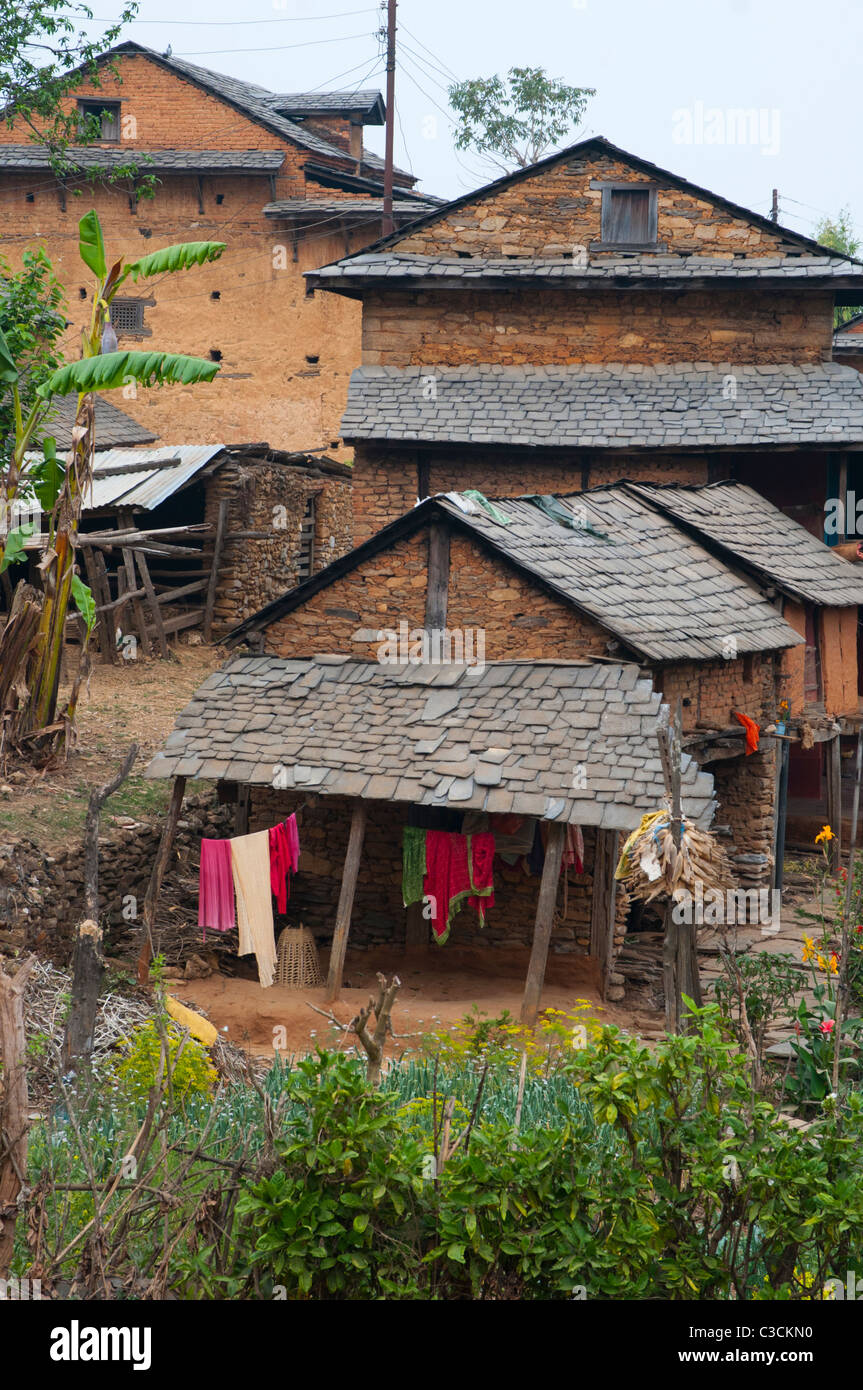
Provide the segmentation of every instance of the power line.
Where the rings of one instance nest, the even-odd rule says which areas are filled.
[[[167,20],[134,18],[126,22],[133,24],[146,24],[151,26],[172,25],[180,25],[186,27],[234,27],[275,23],[306,22],[335,19],[377,12],[373,7],[364,9],[320,15],[296,16],[251,20],[223,21],[183,20]],[[110,24],[117,21],[95,18],[90,22]]]
[[[369,34],[365,33],[308,41],[295,44],[246,48],[233,47],[229,49],[184,51],[177,54],[176,57],[214,56],[227,54],[246,53],[276,52],[292,50],[309,46],[317,46],[327,44],[347,42],[360,38],[368,40]]]
[[[403,29],[434,61],[440,65],[440,70],[446,75],[450,77],[452,81],[458,82],[460,80],[452,70],[447,68],[447,65],[430,50],[427,45],[414,34],[402,23]]]

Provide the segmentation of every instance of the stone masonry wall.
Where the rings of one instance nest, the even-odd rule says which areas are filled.
[[[215,526],[221,499],[229,498],[227,530],[268,531],[269,539],[236,541],[226,544],[221,562],[214,614],[216,634],[228,630],[297,584],[301,524],[309,496],[315,498],[315,538],[312,569],[315,573],[352,547],[351,478],[329,476],[310,469],[245,458],[223,462],[207,486],[205,523]]]
[[[562,256],[601,238],[601,189],[589,187],[593,180],[658,184],[658,249],[675,253],[729,256],[740,253],[766,257],[784,249],[800,249],[784,239],[781,232],[759,226],[695,192],[678,188],[657,172],[645,173],[606,154],[591,157],[576,155],[484,195],[398,240],[397,251],[430,255],[539,256]]]
[[[742,286],[667,291],[605,288],[591,290],[521,287],[506,291],[369,293],[364,303],[362,331],[363,363],[396,367],[492,364],[504,365],[602,363],[651,364],[696,361],[747,363],[818,363],[830,358],[832,295],[829,290],[778,291],[746,281]]]
[[[344,798],[322,798],[313,806],[303,806],[303,795],[253,788],[249,830],[265,829],[295,810],[298,815],[301,855],[298,875],[293,883],[286,917],[278,919],[278,926],[304,924],[313,932],[321,949],[330,947],[349,831],[350,807]],[[407,807],[373,801],[368,804],[368,816],[350,930],[349,947],[361,949],[404,945],[406,912],[402,900],[402,832],[407,820]],[[516,870],[495,870],[495,907],[488,912],[484,929],[479,927],[475,913],[466,907],[455,916],[449,940],[453,947],[485,946],[491,948],[529,947],[532,941],[539,879]],[[585,829],[585,874],[569,871],[565,914],[563,883],[559,888],[551,951],[557,955],[589,953],[594,831]]]
[[[376,660],[381,640],[377,632],[397,631],[403,621],[413,630],[424,624],[427,575],[428,534],[425,530],[374,556],[268,627],[264,634],[266,650],[287,658],[305,658],[323,652],[350,653],[360,659]],[[483,629],[486,661],[515,656],[523,659],[556,657],[561,660],[607,655],[611,634],[550,595],[464,536],[452,535],[450,549],[450,583],[446,625],[451,629]],[[352,640],[359,630],[374,635],[363,641]]]
[[[428,469],[427,495],[476,488],[492,499],[534,493],[569,493],[626,479],[636,481],[677,482],[681,484],[700,484],[709,481],[708,461],[704,456],[648,453],[603,455],[579,451],[518,454],[511,451],[468,446],[423,453]],[[357,444],[353,472],[354,545],[360,543],[413,507],[417,499],[419,450],[409,444],[387,448],[374,444]]]

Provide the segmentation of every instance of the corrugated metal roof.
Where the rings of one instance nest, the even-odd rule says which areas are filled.
[[[111,449],[97,455],[93,482],[84,501],[84,511],[120,506],[151,511],[172,495],[226,446],[221,444],[195,445],[164,446],[156,449]],[[172,466],[158,466],[172,460],[177,460]]]

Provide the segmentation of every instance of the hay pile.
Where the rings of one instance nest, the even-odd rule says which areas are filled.
[[[698,887],[705,896],[712,890],[724,892],[732,886],[732,870],[728,856],[713,834],[699,828],[684,818],[679,851],[675,846],[671,826],[671,811],[666,809],[643,818],[639,827],[627,840],[614,876],[632,896],[646,903],[662,898],[672,898],[685,891],[695,895]]]

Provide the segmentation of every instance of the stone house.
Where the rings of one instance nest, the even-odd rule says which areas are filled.
[[[85,499],[81,530],[84,536],[107,535],[118,529],[147,533],[147,564],[161,602],[172,605],[165,626],[168,633],[202,625],[207,596],[210,610],[207,626],[216,638],[292,586],[314,574],[351,546],[351,468],[326,456],[277,451],[262,443],[236,447],[213,444],[102,450],[96,456],[93,481]],[[104,598],[119,601],[125,557],[121,545],[104,550]]]
[[[448,628],[475,652],[478,635],[487,659],[637,661],[667,703],[681,701],[685,746],[714,775],[718,818],[741,883],[769,885],[776,858],[776,741],[768,735],[755,754],[747,754],[736,710],[773,729],[783,699],[817,727],[856,707],[856,604],[863,602],[863,575],[748,487],[732,483],[689,488],[622,483],[565,496],[497,499],[492,516],[479,502],[455,493],[426,500],[309,581],[279,598],[228,636],[289,660],[330,652],[379,659],[393,633],[405,642],[424,628]]]
[[[595,136],[433,211],[383,241],[306,275],[311,289],[362,300],[362,363],[352,376],[342,435],[355,446],[355,538],[359,542],[425,495],[474,486],[490,497],[524,491],[564,492],[626,479],[704,483],[730,477],[749,484],[822,534],[825,504],[842,464],[863,446],[863,386],[859,374],[832,361],[834,306],[860,302],[863,265]]]
[[[469,907],[455,916],[446,960],[481,962],[487,974],[527,973],[523,1018],[534,1021],[548,962],[561,984],[590,984],[619,999],[623,992],[612,966],[623,928],[613,877],[620,831],[633,829],[662,796],[663,780],[657,733],[668,713],[634,664],[571,661],[491,661],[482,666],[385,663],[336,654],[303,660],[255,654],[232,659],[201,686],[145,775],[174,779],[173,806],[180,808],[187,776],[216,783],[242,797],[238,831],[260,830],[296,812],[303,854],[283,924],[304,924],[329,951],[328,993],[339,994],[346,945],[387,954],[428,946],[430,923],[402,902],[402,834],[407,825],[458,831],[465,813],[516,816],[546,828],[544,865],[539,873],[495,872],[495,903],[482,929]],[[706,825],[713,810],[712,778],[684,754],[681,795],[686,816]],[[557,893],[565,826],[583,827],[584,859],[563,869],[566,891]],[[589,770],[585,780],[573,775],[579,762]]]
[[[359,313],[353,305],[307,298],[302,271],[366,244],[381,231],[383,161],[363,147],[363,128],[384,122],[384,105],[378,92],[277,93],[126,41],[103,54],[98,87],[88,79],[71,89],[67,107],[99,120],[100,139],[68,148],[69,172],[59,181],[23,120],[0,124],[0,222],[4,252],[11,262],[31,242],[45,247],[65,288],[72,336],[90,318],[92,286],[77,253],[77,220],[91,205],[99,214],[110,256],[134,259],[172,241],[213,240],[228,244],[221,260],[183,276],[139,283],[114,302],[112,320],[122,348],[155,345],[221,362],[218,379],[206,387],[145,391],[123,405],[137,422],[160,438],[236,443],[259,438],[264,417],[267,436],[279,450],[337,449],[348,374],[359,357]],[[395,171],[394,215],[398,226],[436,204],[417,193],[412,175]]]

